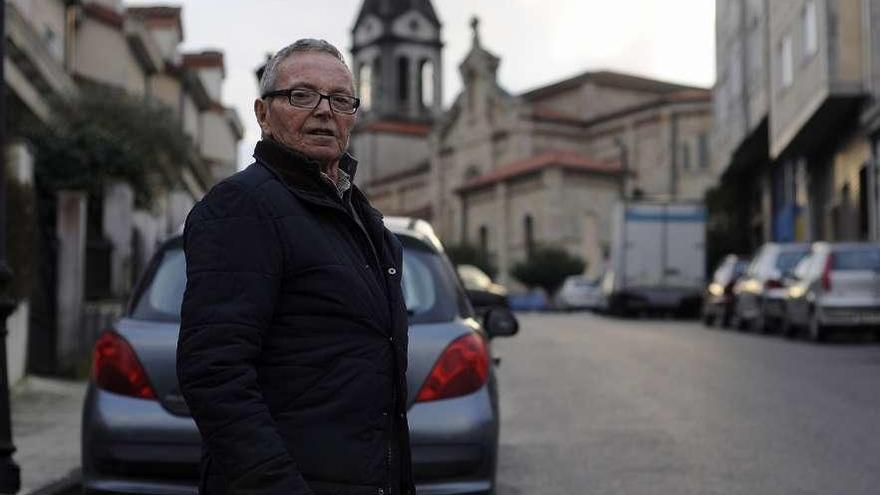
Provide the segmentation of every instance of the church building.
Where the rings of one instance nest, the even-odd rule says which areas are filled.
[[[509,272],[516,262],[524,260],[536,245],[560,246],[587,261],[589,275],[600,275],[609,251],[613,207],[623,197],[650,200],[701,200],[719,178],[710,161],[711,90],[605,70],[589,71],[518,94],[507,92],[496,76],[502,60],[482,45],[477,18],[472,21],[471,49],[458,68],[463,87],[449,108],[442,110],[441,25],[429,0],[365,0],[353,30],[353,64],[359,91],[368,106],[352,138],[354,152],[361,162],[359,181],[377,207],[387,215],[412,215],[431,221],[446,245],[469,244],[485,250],[497,266],[501,283],[514,284]]]

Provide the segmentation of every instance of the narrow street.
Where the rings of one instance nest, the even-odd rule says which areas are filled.
[[[800,341],[705,328],[695,322],[670,320],[618,320],[586,313],[567,314],[520,315],[521,329],[518,337],[494,341],[493,353],[502,359],[499,373],[502,415],[501,442],[498,476],[499,495],[552,494],[877,494],[880,477],[880,343],[854,337],[819,346]]]

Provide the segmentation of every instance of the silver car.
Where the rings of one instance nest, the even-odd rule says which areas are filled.
[[[402,284],[410,317],[408,378],[409,418],[414,473],[418,494],[453,494],[490,493],[494,490],[499,428],[498,400],[489,337],[515,335],[519,325],[508,309],[494,309],[485,316],[484,324],[478,322],[436,235],[425,221],[396,218],[386,220],[386,225],[397,235],[404,247]],[[128,311],[95,345],[91,379],[83,411],[82,444],[83,489],[85,493],[196,494],[201,447],[199,434],[178,389],[175,362],[181,300],[185,286],[185,260],[180,236],[163,244],[136,289]]]
[[[846,327],[876,332],[880,329],[880,243],[834,243],[820,242],[813,245],[810,256],[800,262],[792,275],[792,280],[787,290],[785,327],[786,333],[791,333],[800,328],[806,329],[808,338],[815,341],[822,341],[831,329]]]
[[[592,310],[598,308],[602,298],[601,289],[598,282],[602,279],[592,279],[582,275],[575,275],[566,278],[556,297],[558,307],[565,310],[586,309]]]

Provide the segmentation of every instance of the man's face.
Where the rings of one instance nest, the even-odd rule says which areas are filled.
[[[255,113],[264,135],[317,161],[327,163],[338,160],[348,148],[350,131],[356,120],[356,114],[349,115],[331,111],[328,100],[322,99],[316,109],[299,108],[291,105],[284,96],[255,100]],[[353,78],[346,66],[330,54],[314,52],[292,54],[280,63],[274,90],[297,88],[311,89],[324,94],[342,94],[354,96]]]

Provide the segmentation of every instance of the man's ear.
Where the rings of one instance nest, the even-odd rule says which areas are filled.
[[[271,129],[268,116],[269,110],[269,104],[267,100],[258,97],[254,102],[254,111],[256,118],[264,136],[271,137]]]

